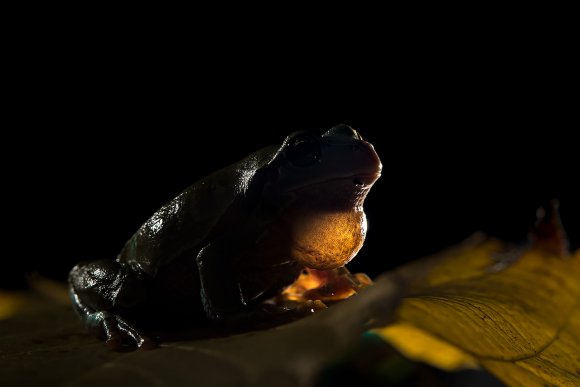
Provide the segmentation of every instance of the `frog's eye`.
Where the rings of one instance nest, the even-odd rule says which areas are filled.
[[[301,167],[310,166],[320,159],[321,153],[321,148],[319,140],[314,135],[307,133],[303,133],[291,139],[286,152],[289,160],[293,165]]]

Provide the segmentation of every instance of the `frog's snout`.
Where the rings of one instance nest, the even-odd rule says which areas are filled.
[[[355,185],[366,186],[372,185],[381,176],[382,168],[382,163],[375,150],[373,145],[366,141],[362,140],[356,140],[352,146],[352,150],[355,155],[354,159],[356,159],[360,165],[360,173],[357,173],[353,178],[353,182]]]
[[[322,142],[327,145],[322,158],[328,166],[327,176],[338,175],[346,176],[350,177],[355,185],[369,187],[380,177],[382,169],[382,164],[372,144],[362,139],[362,136],[355,130],[349,126],[344,124],[340,124],[330,129],[322,135]]]

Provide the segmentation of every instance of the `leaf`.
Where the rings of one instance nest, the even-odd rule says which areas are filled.
[[[368,328],[385,327],[374,331],[410,357],[448,369],[481,365],[510,385],[579,385],[580,369],[580,252],[562,258],[563,233],[545,226],[542,234],[537,234],[532,248],[517,251],[497,240],[478,236],[437,256],[421,260],[380,276],[374,284],[352,297],[312,316],[277,328],[220,338],[165,342],[160,349],[127,353],[110,352],[101,342],[86,335],[71,308],[59,304],[62,295],[52,284],[37,282],[36,289],[48,289],[46,297],[1,294],[5,320],[0,320],[0,379],[3,387],[26,385],[61,386],[179,386],[183,385],[230,386],[264,385],[313,386],[321,371],[347,351]]]
[[[0,291],[0,320],[6,319],[15,314],[20,310],[24,302],[24,299],[19,293],[13,292]]]
[[[217,339],[164,344],[161,350],[132,353],[96,369],[77,380],[73,385],[84,386],[98,386],[114,384],[123,379],[125,386],[171,386],[203,381],[205,385],[227,386],[232,385],[262,386],[281,385],[293,386],[310,385],[320,371],[328,362],[355,342],[365,330],[370,317],[380,315],[391,315],[399,298],[398,291],[392,282],[385,280],[379,282],[361,298],[347,300],[338,307],[322,311],[311,317],[274,329]]]
[[[310,384],[325,365],[356,342],[367,328],[369,320],[376,318],[383,320],[390,319],[400,298],[400,289],[390,277],[386,276],[359,295],[305,319],[273,329],[214,339],[176,341],[163,344],[161,349],[128,353],[116,353],[108,350],[103,343],[84,334],[78,321],[71,310],[53,304],[53,308],[37,307],[47,302],[37,297],[30,300],[31,309],[41,311],[17,316],[0,322],[0,377],[3,387],[24,385],[115,386],[178,386],[191,384],[209,386],[270,386],[275,380],[277,385],[297,386]]]
[[[415,279],[410,295],[406,297],[397,311],[398,324],[375,331],[410,357],[447,369],[467,366],[474,358],[484,367],[508,384],[520,386],[567,385],[580,386],[580,250],[571,256],[558,256],[553,243],[535,243],[533,247],[517,253],[517,259],[502,270],[494,270],[498,262],[494,259],[514,250],[495,239],[480,238],[453,249],[433,260],[437,262],[425,276]],[[429,335],[428,341],[417,339],[401,339],[398,333],[409,334],[409,329],[419,330]],[[444,349],[430,341],[433,337],[442,342]],[[444,361],[454,352],[454,361]]]
[[[379,334],[383,337],[402,353],[406,356],[412,359],[425,362],[443,370],[452,371],[463,369],[477,369],[479,364],[476,359],[461,350],[438,338],[410,324],[402,322],[398,322],[380,330]]]

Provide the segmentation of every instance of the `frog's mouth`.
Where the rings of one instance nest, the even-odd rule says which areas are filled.
[[[334,177],[309,184],[299,188],[304,188],[308,186],[315,185],[325,184],[334,182],[347,183],[350,181],[356,188],[363,189],[370,189],[375,182],[382,176],[380,170],[375,172],[365,173],[359,173],[351,175],[340,177]]]
[[[355,175],[351,177],[352,181],[356,186],[360,186],[361,188],[368,187],[372,186],[380,177],[381,176],[381,172],[375,172],[373,173],[368,173]]]
[[[355,191],[368,191],[377,180],[382,176],[380,171],[375,172],[367,173],[361,173],[342,176],[335,176],[315,181],[312,181],[302,185],[298,185],[287,191],[290,192],[300,192],[306,190],[319,188],[326,186],[341,186],[345,188],[348,187],[354,188]]]

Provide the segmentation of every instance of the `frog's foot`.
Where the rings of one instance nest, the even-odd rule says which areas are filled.
[[[104,339],[106,340],[106,345],[116,351],[130,351],[138,348],[143,349],[149,349],[154,348],[158,345],[130,323],[122,317],[106,311],[101,311],[89,314],[86,321],[90,329],[94,331]]]
[[[350,297],[355,294],[361,289],[372,284],[372,280],[364,273],[360,273],[352,274],[344,267],[334,270],[319,271],[312,269],[307,270],[310,276],[316,278],[319,283],[318,287],[305,291],[304,298],[308,300],[319,300],[326,303],[340,301]]]
[[[372,284],[372,280],[366,275],[362,273],[352,274],[344,267],[338,269],[332,270],[321,271],[313,269],[305,269],[298,279],[291,286],[284,290],[279,299],[282,303],[292,301],[300,303],[304,303],[304,308],[318,310],[317,306],[311,308],[309,301],[318,301],[324,304],[327,304],[346,299],[355,294],[361,289]]]

